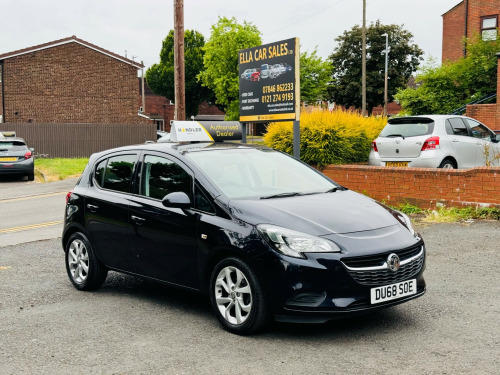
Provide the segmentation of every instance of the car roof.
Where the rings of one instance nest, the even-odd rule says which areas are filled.
[[[441,121],[450,118],[471,118],[466,116],[461,115],[441,114],[433,114],[431,115],[419,115],[409,116],[397,117],[393,117],[388,120],[388,122],[395,122],[414,119],[429,119],[433,121]]]
[[[182,155],[191,152],[207,151],[229,149],[264,149],[273,150],[263,145],[256,145],[243,143],[227,142],[210,142],[190,143],[164,142],[162,143],[149,143],[126,146],[105,150],[94,154],[93,156],[98,157],[116,152],[127,151],[143,151],[147,150],[152,151],[165,152]]]
[[[26,144],[26,143],[24,139],[19,137],[3,137],[5,138],[0,138],[0,142],[21,142]]]

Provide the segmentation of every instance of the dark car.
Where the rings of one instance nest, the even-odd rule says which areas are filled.
[[[9,136],[5,137],[4,134],[10,135],[12,132],[4,132],[0,137],[0,175],[12,175],[27,176],[29,181],[34,181],[34,168],[33,149],[28,147],[23,139],[15,136]]]
[[[368,312],[408,301],[424,294],[425,245],[422,239],[413,229],[409,217],[369,198],[342,187],[316,170],[285,154],[265,147],[234,143],[155,143],[118,148],[92,155],[86,168],[75,188],[68,194],[62,242],[69,278],[78,290],[91,290],[102,286],[109,269],[208,294],[214,311],[223,328],[233,333],[249,334],[264,328],[271,319],[292,322],[323,322],[339,317]],[[206,136],[205,132],[198,131],[193,121],[181,131]],[[171,139],[179,140],[174,128]],[[224,132],[214,124],[213,129]]]

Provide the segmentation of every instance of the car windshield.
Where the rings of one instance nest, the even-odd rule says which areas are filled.
[[[0,143],[0,151],[16,151],[25,150],[27,147],[25,143],[18,141],[7,141],[1,140]]]
[[[186,155],[219,190],[230,199],[250,199],[282,197],[297,195],[320,193],[332,191],[339,187],[320,174],[294,159],[280,152],[268,149],[238,148],[218,149],[191,152]]]
[[[410,119],[403,119],[405,118],[391,121],[386,125],[380,134],[380,137],[404,137],[402,138],[419,136],[428,135],[432,134],[434,127],[434,122],[429,119],[418,119],[414,118]]]

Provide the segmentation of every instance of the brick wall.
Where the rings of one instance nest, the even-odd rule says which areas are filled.
[[[435,208],[437,203],[442,203],[448,206],[490,206],[500,208],[500,167],[483,167],[465,170],[452,170],[417,168],[394,168],[351,165],[337,166],[332,165],[324,168],[323,173],[347,188],[367,195],[375,199],[394,206],[407,202],[422,208]]]
[[[147,121],[136,115],[139,108],[137,104],[137,68],[99,52],[76,43],[69,43],[25,54],[4,60],[5,121],[18,123],[25,122],[86,123],[131,124],[143,123]]]
[[[491,129],[494,130],[500,127],[497,123],[497,117],[500,118],[497,113],[497,109],[498,103],[490,104],[468,105],[466,108],[466,115],[479,121],[483,123]]]
[[[500,53],[496,56],[498,56],[497,63],[497,95],[496,99],[497,105],[496,114],[497,112],[496,119],[496,128],[492,130],[500,130]]]
[[[453,61],[457,60],[463,56],[463,50],[462,39],[465,34],[465,3],[462,2],[443,15],[443,28],[442,51],[442,61],[452,60]]]

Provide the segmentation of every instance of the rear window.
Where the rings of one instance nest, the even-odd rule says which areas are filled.
[[[27,149],[27,147],[25,143],[20,141],[8,141],[0,140],[0,151],[19,151]]]
[[[405,138],[418,136],[429,135],[433,133],[434,127],[434,122],[429,119],[416,119],[414,118],[410,119],[406,119],[402,118],[393,120],[386,125],[380,134],[380,137],[397,137],[401,136]]]
[[[102,161],[97,165],[94,174],[95,181],[100,187],[121,192],[130,193],[131,191],[131,186],[135,164],[137,156],[135,155],[118,155]]]

